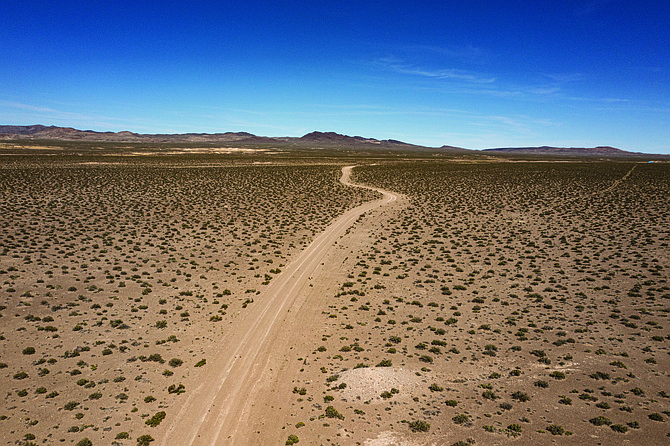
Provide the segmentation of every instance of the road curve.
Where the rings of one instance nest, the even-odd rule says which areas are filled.
[[[246,311],[246,317],[237,323],[232,333],[226,337],[226,344],[230,346],[217,354],[206,366],[209,371],[197,388],[187,391],[188,397],[167,430],[159,444],[165,446],[220,445],[225,444],[246,445],[252,440],[241,432],[240,421],[254,403],[252,397],[268,362],[270,347],[281,322],[297,298],[308,289],[308,281],[329,250],[334,248],[335,243],[362,214],[397,200],[399,195],[381,189],[350,183],[349,178],[353,166],[342,167],[342,176],[340,180],[344,185],[377,191],[384,196],[380,199],[366,202],[344,213],[333,222],[280,273]]]

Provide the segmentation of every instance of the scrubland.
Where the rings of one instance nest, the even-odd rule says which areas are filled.
[[[308,444],[414,444],[495,444],[518,443],[610,444],[622,441],[656,444],[668,442],[670,409],[669,351],[670,275],[670,169],[661,165],[610,163],[457,163],[418,162],[369,166],[354,170],[354,181],[406,194],[409,204],[386,222],[361,221],[352,231],[371,230],[368,246],[347,262],[348,274],[321,315],[322,339],[313,341],[312,351],[303,351],[305,379],[297,380],[294,406],[295,420],[306,425],[292,431]]]
[[[288,336],[281,369],[268,384],[267,399],[254,412],[261,444],[388,445],[551,444],[665,443],[670,432],[670,320],[670,168],[667,164],[518,162],[387,161],[359,162],[352,181],[404,194],[396,204],[362,216],[335,247],[304,306],[300,331]],[[267,165],[232,162],[196,165],[186,160],[142,163],[142,159],[107,164],[57,163],[47,160],[6,163],[1,169],[0,234],[0,423],[7,444],[148,444],[161,438],[165,424],[217,355],[226,354],[226,336],[241,315],[263,297],[263,289],[336,215],[378,194],[338,184],[342,163]]]
[[[206,373],[206,359],[225,342],[225,332],[297,252],[342,211],[372,196],[368,192],[339,185],[339,166],[279,166],[251,165],[192,166],[179,162],[160,166],[139,161],[110,165],[48,162],[4,165],[0,177],[0,281],[0,356],[1,426],[8,444],[76,443],[86,437],[97,444],[134,444],[141,435],[149,435],[187,389],[182,383],[192,374]]]

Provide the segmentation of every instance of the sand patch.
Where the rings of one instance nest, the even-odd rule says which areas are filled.
[[[373,368],[366,368],[352,369],[341,374],[340,382],[346,383],[347,387],[342,391],[341,396],[348,400],[354,400],[359,399],[363,401],[370,401],[373,403],[379,403],[384,401],[380,394],[395,388],[399,390],[398,396],[402,398],[403,395],[410,395],[414,389],[418,387],[422,381],[421,377],[416,375],[416,373],[406,369],[391,367],[375,367]]]

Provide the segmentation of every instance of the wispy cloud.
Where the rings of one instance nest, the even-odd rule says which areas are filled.
[[[472,62],[483,62],[488,56],[487,52],[481,48],[470,45],[464,46],[443,46],[421,45],[405,45],[397,48],[400,51],[416,55],[426,54],[432,57],[436,56],[450,59],[454,59]]]
[[[560,83],[565,83],[576,82],[585,80],[588,77],[582,73],[543,73],[543,77],[544,76],[555,82]]]
[[[485,84],[495,82],[496,78],[464,70],[451,68],[435,69],[426,68],[416,65],[404,63],[402,60],[394,57],[385,57],[376,59],[373,64],[385,70],[397,73],[435,79],[444,79],[461,81],[471,83]]]
[[[95,116],[87,114],[62,110],[40,105],[36,105],[4,100],[0,100],[0,120],[4,120],[4,122],[18,122],[36,124],[38,123],[43,124],[74,126],[85,129],[116,130],[127,130],[131,128],[134,130],[139,131],[143,129],[142,124],[133,120],[106,116]]]
[[[606,5],[614,3],[619,3],[619,0],[590,0],[586,1],[576,9],[574,11],[574,15],[578,16],[582,16],[591,15],[597,12]]]

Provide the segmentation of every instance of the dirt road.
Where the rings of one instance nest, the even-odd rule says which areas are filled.
[[[251,437],[244,431],[251,407],[263,404],[253,400],[259,396],[255,390],[259,385],[267,366],[271,351],[278,348],[275,336],[291,308],[309,288],[311,277],[329,251],[335,249],[336,242],[362,214],[394,201],[399,197],[394,193],[370,187],[352,184],[348,181],[353,165],[342,168],[341,182],[348,186],[367,188],[381,193],[383,198],[365,203],[348,211],[338,218],[289,264],[283,272],[274,278],[268,287],[245,312],[240,318],[233,332],[225,341],[227,348],[223,348],[213,359],[209,360],[206,367],[210,371],[197,388],[187,391],[188,397],[174,418],[160,443],[165,446],[216,445],[230,444],[243,445],[251,443]],[[301,330],[297,325],[294,330]]]

